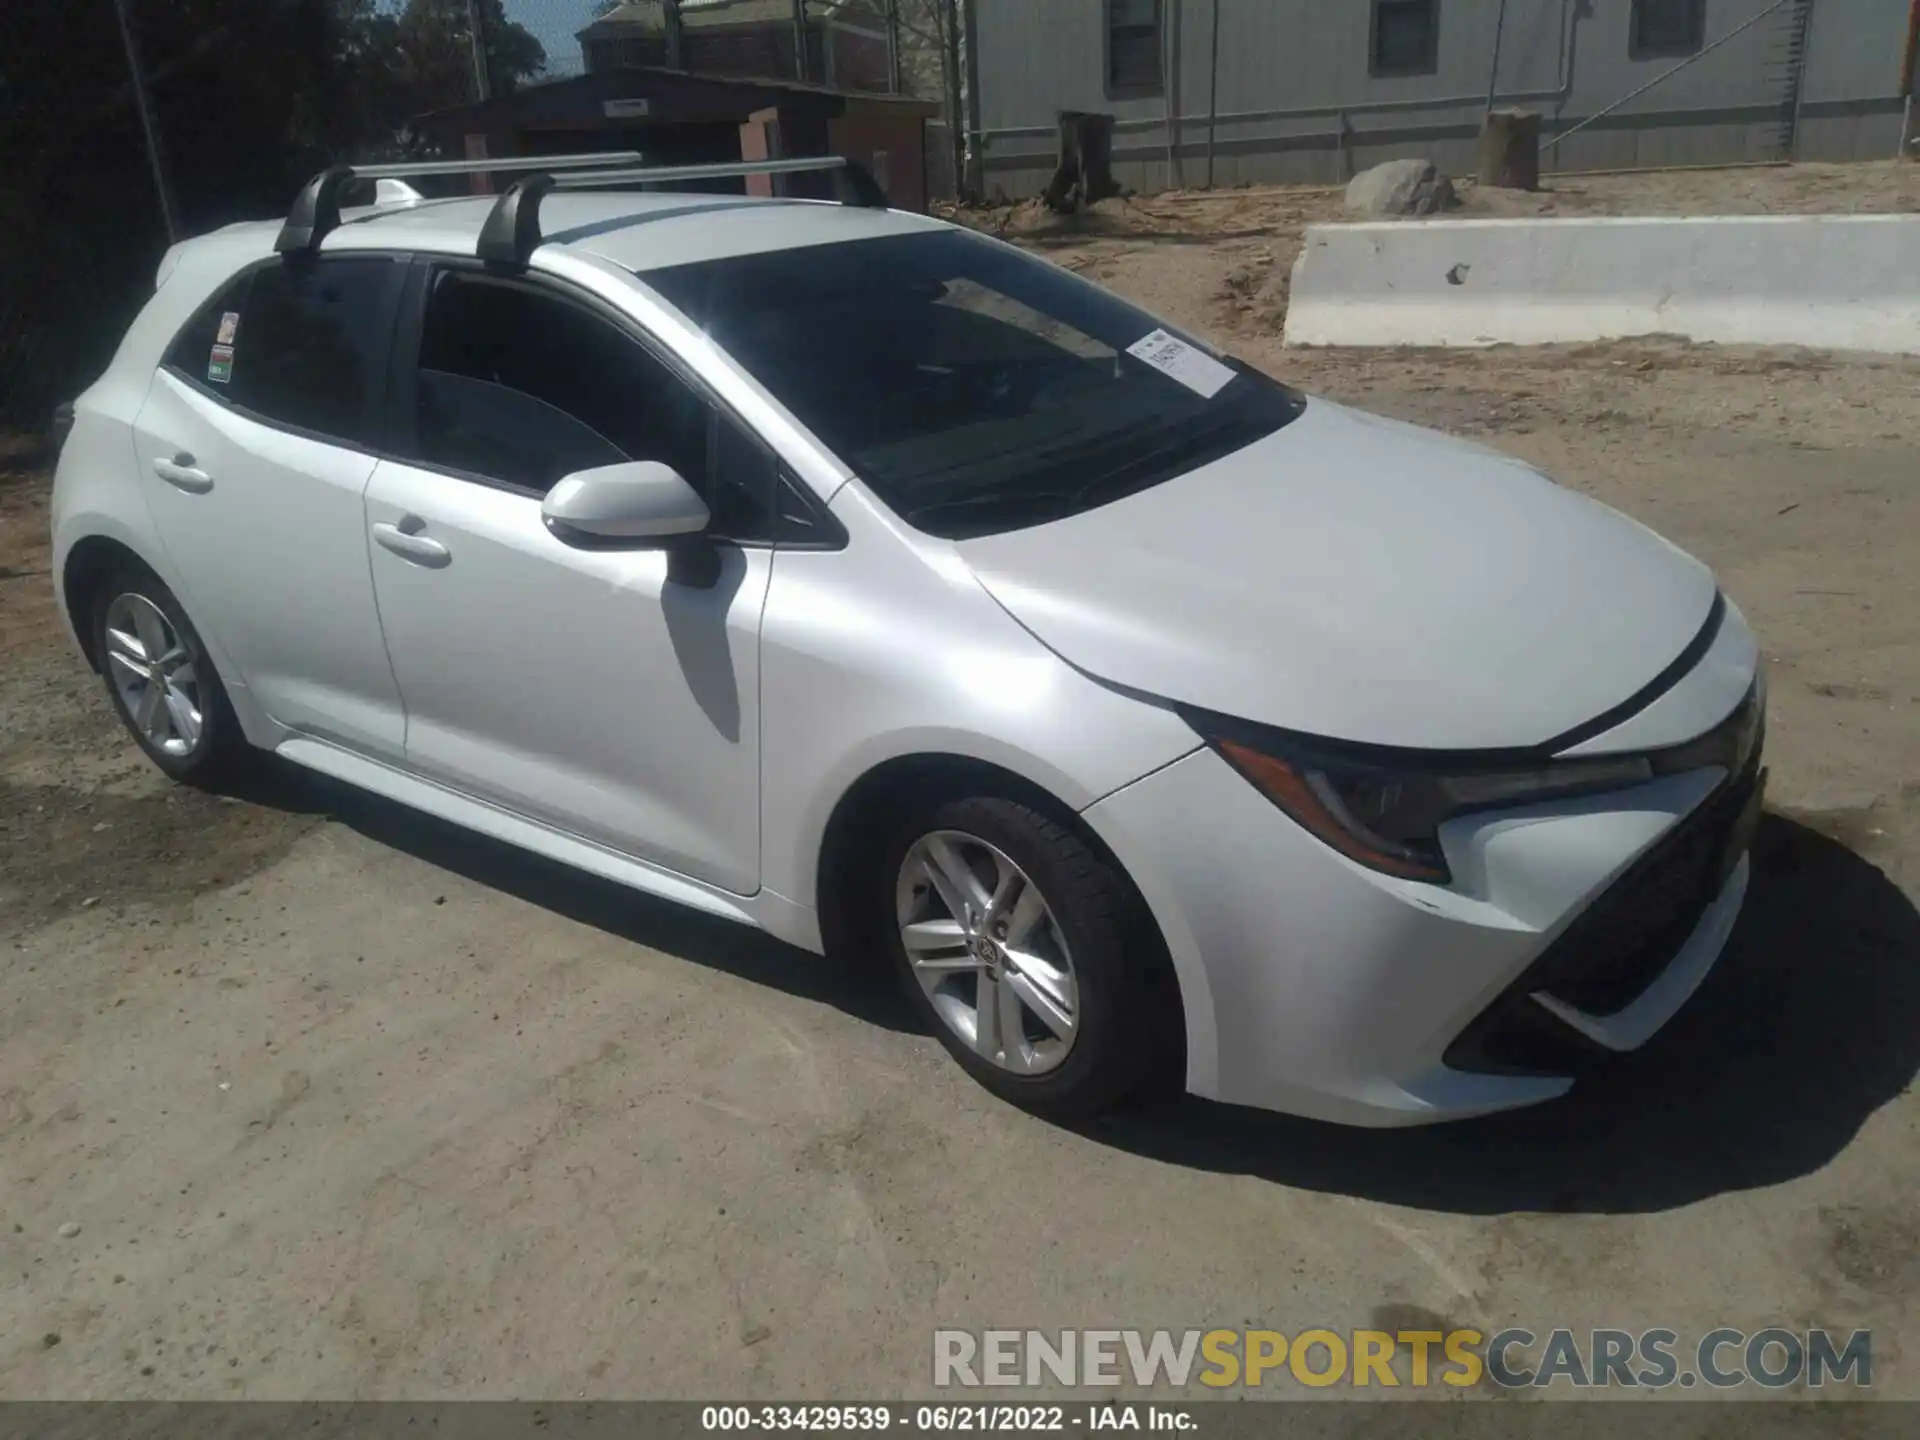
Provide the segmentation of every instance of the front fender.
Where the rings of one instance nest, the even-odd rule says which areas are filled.
[[[1065,663],[1011,618],[983,589],[949,544],[905,531],[853,481],[832,506],[850,533],[847,549],[828,552],[784,551],[777,557],[762,624],[762,886],[796,905],[811,907],[818,892],[821,851],[835,810],[863,778],[888,763],[912,757],[958,758],[994,766],[1034,785],[1076,812],[1199,747],[1198,736],[1170,709],[1104,686]],[[1188,1014],[1190,1048],[1211,1055],[1211,1009],[1204,977],[1178,952],[1176,965]],[[1126,865],[1125,837],[1108,835],[1094,830]]]
[[[1171,710],[1113,690],[1074,670],[1019,625],[986,593],[950,544],[907,531],[852,481],[832,505],[850,535],[845,550],[781,552],[774,567],[762,623],[762,869],[764,885],[797,901],[814,895],[821,841],[834,808],[860,778],[879,765],[910,755],[948,755],[994,764],[1038,786],[1075,811],[1197,747],[1199,738]]]

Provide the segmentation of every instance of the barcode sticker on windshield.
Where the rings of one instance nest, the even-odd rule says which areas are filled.
[[[1156,330],[1128,348],[1128,353],[1172,378],[1204,398],[1211,399],[1233,379],[1235,372],[1202,351],[1163,330]]]

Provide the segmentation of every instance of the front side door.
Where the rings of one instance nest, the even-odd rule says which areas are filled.
[[[191,320],[170,349],[133,428],[153,520],[173,561],[185,606],[239,666],[241,681],[271,715],[285,725],[398,759],[405,727],[399,695],[385,652],[368,569],[363,493],[374,468],[373,448],[404,262],[382,257],[276,261],[241,274]]]
[[[774,484],[774,460],[615,318],[540,283],[423,263],[396,359],[390,450],[366,491],[375,587],[389,653],[407,709],[407,764],[421,774],[578,836],[744,895],[757,888],[759,853],[759,623],[773,556],[759,541]],[[541,498],[565,473],[628,459],[664,460],[704,492],[715,518],[711,535],[673,544],[583,545],[558,539],[542,522]]]

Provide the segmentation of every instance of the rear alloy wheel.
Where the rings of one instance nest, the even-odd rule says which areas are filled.
[[[94,616],[95,653],[118,715],[151,760],[174,779],[194,782],[210,778],[238,745],[238,729],[217,676],[198,637],[171,593],[153,576],[135,573],[116,576],[100,593]]]
[[[895,832],[875,879],[890,888],[874,900],[886,906],[887,934],[909,996],[951,1054],[986,1088],[1017,1105],[1064,1119],[1082,1118],[1107,1108],[1133,1091],[1176,1042],[1179,1009],[1152,919],[1126,879],[1064,820],[1013,798],[978,796],[915,807]]]

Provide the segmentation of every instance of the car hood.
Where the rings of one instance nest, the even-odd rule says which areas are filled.
[[[980,582],[1022,625],[1074,666],[1114,684],[1208,710],[1315,735],[1389,746],[1466,749],[1540,746],[1630,699],[1676,660],[1708,620],[1717,586],[1706,568],[1634,521],[1549,481],[1528,465],[1465,442],[1314,399],[1296,421],[1248,448],[1128,498],[1043,526],[958,542]]]

